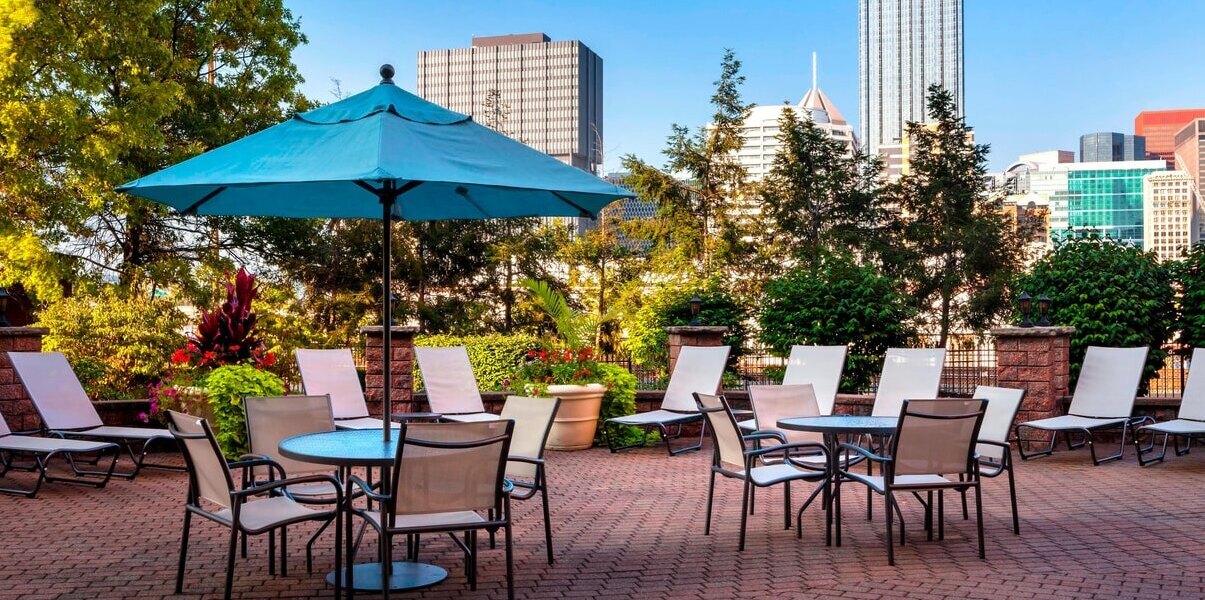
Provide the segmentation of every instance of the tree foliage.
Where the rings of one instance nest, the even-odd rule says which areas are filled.
[[[1056,325],[1074,326],[1076,330],[1071,340],[1070,356],[1072,377],[1078,374],[1087,346],[1150,347],[1143,383],[1157,374],[1167,354],[1161,346],[1170,339],[1175,323],[1174,291],[1170,266],[1159,263],[1155,255],[1130,245],[1091,233],[1060,242],[1053,251],[1037,262],[1029,273],[1021,277],[1014,288],[1035,296],[1046,293],[1052,300],[1050,319]]]
[[[884,201],[895,208],[897,214],[888,220],[894,239],[886,264],[906,280],[909,292],[921,312],[935,315],[942,345],[954,327],[984,328],[1006,308],[1007,283],[1022,269],[1024,238],[1002,214],[1002,199],[990,193],[985,179],[988,146],[971,142],[971,131],[960,116],[952,94],[935,84],[928,90],[928,123],[908,123],[906,132],[910,145],[910,171],[883,189]]]
[[[916,310],[902,294],[896,282],[878,272],[873,266],[856,264],[848,255],[824,255],[811,267],[798,268],[766,284],[758,317],[760,328],[759,337],[776,355],[787,356],[793,345],[849,345],[849,353],[840,389],[847,392],[863,392],[877,372],[887,348],[906,346],[914,334],[909,325]]]
[[[665,327],[689,325],[692,319],[689,299],[697,295],[702,301],[698,323],[707,326],[726,326],[728,330],[723,342],[732,347],[729,366],[734,366],[743,350],[748,333],[749,310],[746,305],[729,292],[718,279],[700,281],[669,282],[653,287],[642,296],[639,308],[629,309],[632,315],[627,323],[627,337],[623,343],[635,363],[647,367],[666,367],[668,363],[668,334]]]
[[[1205,347],[1205,245],[1198,244],[1193,247],[1176,267],[1176,278],[1181,291],[1179,306],[1179,317],[1180,343],[1191,348]]]

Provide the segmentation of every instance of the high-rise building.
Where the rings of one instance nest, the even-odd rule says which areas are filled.
[[[1147,159],[1146,140],[1142,136],[1130,135],[1114,132],[1098,132],[1086,134],[1080,137],[1080,162],[1142,161]]]
[[[1175,168],[1174,149],[1174,140],[1176,133],[1191,121],[1197,118],[1205,118],[1205,108],[1183,109],[1148,111],[1140,112],[1134,119],[1134,135],[1146,137],[1146,149],[1150,158],[1156,158],[1164,160],[1168,163],[1168,168]]]
[[[881,145],[899,143],[907,121],[927,122],[926,96],[929,85],[939,84],[952,93],[961,117],[964,104],[963,0],[859,0],[859,57],[861,140],[868,153],[877,154]]]
[[[419,51],[417,61],[417,95],[455,111],[480,117],[490,90],[497,90],[499,102],[509,108],[504,128],[507,134],[566,163],[596,173],[602,162],[603,116],[603,60],[580,41],[552,41],[543,33],[473,37],[471,48]]]
[[[1182,252],[1199,242],[1201,225],[1196,182],[1189,174],[1183,171],[1152,172],[1143,178],[1143,248],[1148,251],[1154,251],[1161,260],[1174,260],[1180,258]]]
[[[1195,181],[1197,196],[1200,201],[1205,201],[1205,118],[1196,118],[1184,125],[1175,135],[1173,140],[1175,168],[1185,172]],[[1200,225],[1205,229],[1205,218]]]
[[[743,145],[737,156],[739,163],[746,168],[751,179],[760,180],[771,171],[780,147],[779,138],[780,131],[779,126],[783,110],[793,110],[800,120],[809,119],[830,137],[846,146],[851,155],[858,148],[853,129],[828,97],[818,86],[816,58],[813,54],[812,86],[798,105],[761,105],[753,107],[742,125]]]
[[[882,177],[884,181],[891,182],[898,180],[901,176],[909,174],[911,170],[910,164],[912,155],[913,139],[906,132],[895,143],[880,145],[878,152],[883,165]],[[974,145],[975,139],[974,131],[968,129],[967,142]],[[936,124],[928,124],[923,127],[931,131],[936,129]]]
[[[1109,237],[1141,246],[1144,242],[1143,201],[1143,178],[1150,173],[1166,170],[1165,162],[1155,160],[1056,164],[1048,170],[1031,173],[1031,192],[1050,195],[1050,223],[1051,237],[1056,240],[1065,237],[1069,231],[1094,231]]]

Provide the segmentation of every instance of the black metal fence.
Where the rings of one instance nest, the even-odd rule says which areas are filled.
[[[1174,354],[1169,351],[1162,368],[1158,371],[1158,376],[1149,380],[1149,390],[1147,395],[1151,397],[1177,398],[1181,396],[1188,371],[1190,361],[1188,357],[1180,354]]]

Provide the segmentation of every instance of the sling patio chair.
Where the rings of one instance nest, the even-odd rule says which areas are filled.
[[[15,494],[35,498],[44,482],[60,482],[104,488],[112,477],[120,448],[113,443],[18,435],[12,433],[2,415],[0,415],[0,477],[7,477],[11,470],[38,471],[38,478],[31,488],[0,487],[0,492]],[[87,470],[79,468],[75,463],[75,455],[98,456],[109,452],[113,455],[106,470]],[[46,468],[51,460],[61,455],[66,459],[75,476],[65,477],[51,475]],[[15,459],[20,456],[29,456],[34,461],[29,465],[18,465]]]
[[[511,495],[514,499],[527,500],[540,493],[542,503],[547,560],[550,565],[554,562],[546,464],[544,457],[545,446],[560,404],[560,398],[539,398],[511,396],[506,400],[501,412],[501,418],[514,421],[514,425],[506,469],[506,476],[516,489]]]
[[[741,520],[738,550],[744,551],[748,516],[751,512],[754,489],[758,487],[769,487],[780,484],[784,485],[784,528],[790,530],[792,513],[790,490],[790,482],[799,480],[820,483],[804,503],[799,512],[798,528],[802,531],[802,514],[828,485],[828,457],[825,445],[815,441],[787,442],[782,433],[762,431],[746,435],[742,433],[729,405],[723,396],[708,394],[694,393],[698,409],[706,418],[706,425],[712,432],[714,442],[705,521],[705,535],[709,535],[714,496],[716,474],[743,481]],[[794,457],[805,451],[821,458],[819,464],[798,462]],[[780,443],[760,448],[750,448],[748,442],[757,440],[774,440]],[[782,459],[772,464],[759,464],[759,458],[773,454],[780,454]]]
[[[399,430],[396,455],[389,489],[380,494],[372,485],[355,475],[350,476],[351,483],[376,503],[376,508],[353,508],[354,514],[360,517],[380,535],[381,562],[388,565],[393,559],[393,538],[404,535],[408,539],[407,555],[417,559],[419,534],[446,533],[464,553],[466,578],[472,591],[477,589],[477,532],[483,529],[489,532],[505,531],[507,598],[514,599],[510,496],[513,486],[505,477],[514,422],[508,419],[476,422],[408,423]],[[382,569],[383,598],[389,598],[389,569]]]
[[[886,353],[876,392],[871,416],[898,417],[904,400],[916,398],[934,398],[938,396],[945,357],[945,349],[937,348],[890,348]]]
[[[386,421],[369,416],[369,411],[350,349],[338,349],[296,349],[295,354],[305,394],[317,396],[329,396],[337,429],[382,429]],[[397,428],[398,423],[392,423],[390,427]]]
[[[667,385],[660,409],[647,412],[607,419],[603,424],[602,434],[612,454],[627,449],[644,447],[647,443],[649,431],[654,427],[659,430],[670,456],[701,449],[704,428],[700,427],[699,441],[693,445],[674,449],[669,442],[681,436],[683,425],[703,420],[693,397],[695,393],[716,394],[720,389],[723,375],[730,351],[730,346],[701,347],[697,346],[683,346]],[[644,438],[638,443],[619,447],[614,446],[607,426],[627,425],[643,428]],[[671,436],[669,427],[676,427],[676,432]]]
[[[417,364],[421,372],[430,410],[440,415],[443,420],[465,422],[499,420],[498,415],[486,412],[466,348],[462,346],[450,347],[414,347]]]
[[[134,465],[132,472],[113,472],[113,476],[134,480],[143,467],[182,471],[178,466],[146,462],[146,455],[153,444],[176,446],[172,436],[167,429],[111,426],[104,425],[99,415],[63,354],[56,352],[8,352],[10,361],[43,422],[44,428],[50,435],[62,438],[78,438],[116,442],[124,449]],[[133,447],[133,443],[141,443],[141,452],[136,457]]]
[[[307,521],[335,521],[335,566],[341,568],[342,528],[337,509],[311,510],[281,491],[293,486],[320,484],[330,486],[338,504],[342,502],[339,480],[329,475],[312,475],[289,478],[280,463],[264,458],[249,458],[233,462],[227,462],[207,421],[197,417],[168,410],[169,429],[182,448],[189,475],[189,487],[186,501],[175,591],[181,595],[186,565],[191,521],[194,514],[230,528],[224,594],[227,600],[231,598],[238,538],[281,530],[282,574],[288,574],[284,556],[287,550],[285,527]],[[268,482],[237,488],[230,469],[245,469],[266,468],[271,474]],[[275,547],[271,544],[269,550],[270,571],[274,571]],[[341,578],[335,578],[335,598],[341,594]]]
[[[321,475],[332,475],[333,470],[330,466],[304,462],[286,457],[279,453],[279,445],[284,439],[309,433],[336,431],[329,396],[316,396],[248,397],[243,399],[250,453],[251,457],[271,460],[281,466],[290,476]],[[337,506],[339,495],[327,479],[312,482],[290,485],[280,491],[300,504]],[[306,571],[312,573],[312,546],[329,525],[327,521],[308,541],[306,547]],[[258,484],[271,480],[269,467],[257,467],[248,472],[254,476],[248,483]],[[287,555],[283,551],[281,557],[282,574],[287,575]],[[286,543],[287,530],[282,527],[282,551]],[[274,544],[274,532],[269,532],[270,547]],[[246,538],[244,537],[243,556],[246,557]]]
[[[786,364],[782,385],[811,384],[820,415],[828,415],[832,414],[845,362],[847,346],[818,346],[794,345]],[[749,431],[766,428],[768,423],[773,423],[765,419],[760,420],[760,428],[753,419],[740,422],[742,429]],[[798,414],[789,416],[814,416]]]
[[[900,515],[900,544],[905,545],[905,529],[897,498],[897,492],[912,493],[925,509],[925,526],[930,540],[933,535],[933,492],[937,491],[937,526],[939,539],[944,539],[943,490],[962,491],[972,487],[975,491],[977,524],[980,559],[985,558],[979,465],[975,451],[987,401],[980,399],[951,399],[923,400],[911,399],[903,401],[895,435],[891,439],[888,452],[882,456],[856,444],[842,444],[842,450],[859,454],[868,460],[880,464],[882,475],[875,476],[844,470],[834,476],[836,481],[834,501],[837,527],[841,527],[841,490],[843,480],[865,485],[872,491],[885,497],[886,523],[886,540],[889,566],[894,564],[893,515]],[[920,492],[927,492],[926,498],[920,497]]]
[[[993,478],[1007,473],[1014,535],[1020,533],[1012,447],[1008,439],[1015,419],[1026,391],[1021,389],[986,386],[976,386],[972,398],[988,400],[984,418],[980,430],[976,449],[979,462],[980,477]],[[963,519],[969,518],[965,490],[961,490]]]
[[[1022,440],[1022,428],[1051,431],[1050,445],[1046,450],[1027,454],[1019,441],[1018,451],[1024,460],[1053,454],[1058,433],[1063,433],[1069,450],[1076,449],[1087,444],[1094,466],[1121,459],[1124,453],[1126,436],[1131,426],[1149,417],[1133,418],[1132,411],[1149,349],[1145,347],[1113,348],[1089,346],[1085,355],[1067,415],[1016,424],[1016,439]],[[1097,431],[1121,428],[1121,442],[1116,453],[1098,459],[1095,449],[1094,435]],[[1073,442],[1070,434],[1074,432],[1083,433],[1082,441]]]
[[[1176,419],[1142,426],[1135,432],[1134,439],[1138,454],[1139,463],[1144,466],[1165,460],[1169,436],[1173,441],[1175,456],[1183,456],[1189,452],[1193,437],[1205,436],[1205,350],[1194,348],[1190,364],[1202,365],[1199,367],[1190,369],[1182,394],[1180,407]],[[1139,445],[1138,434],[1148,432],[1152,435],[1150,446],[1153,450],[1155,436],[1162,434],[1162,445],[1160,453],[1149,458],[1143,457],[1144,449]],[[1180,439],[1184,439],[1184,448],[1180,447]],[[1199,370],[1201,374],[1195,375]]]

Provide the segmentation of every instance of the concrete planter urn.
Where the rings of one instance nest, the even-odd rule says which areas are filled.
[[[598,383],[581,385],[554,384],[548,386],[547,395],[562,399],[556,415],[545,447],[550,450],[569,451],[589,449],[593,444],[603,398],[607,390],[606,386]]]

